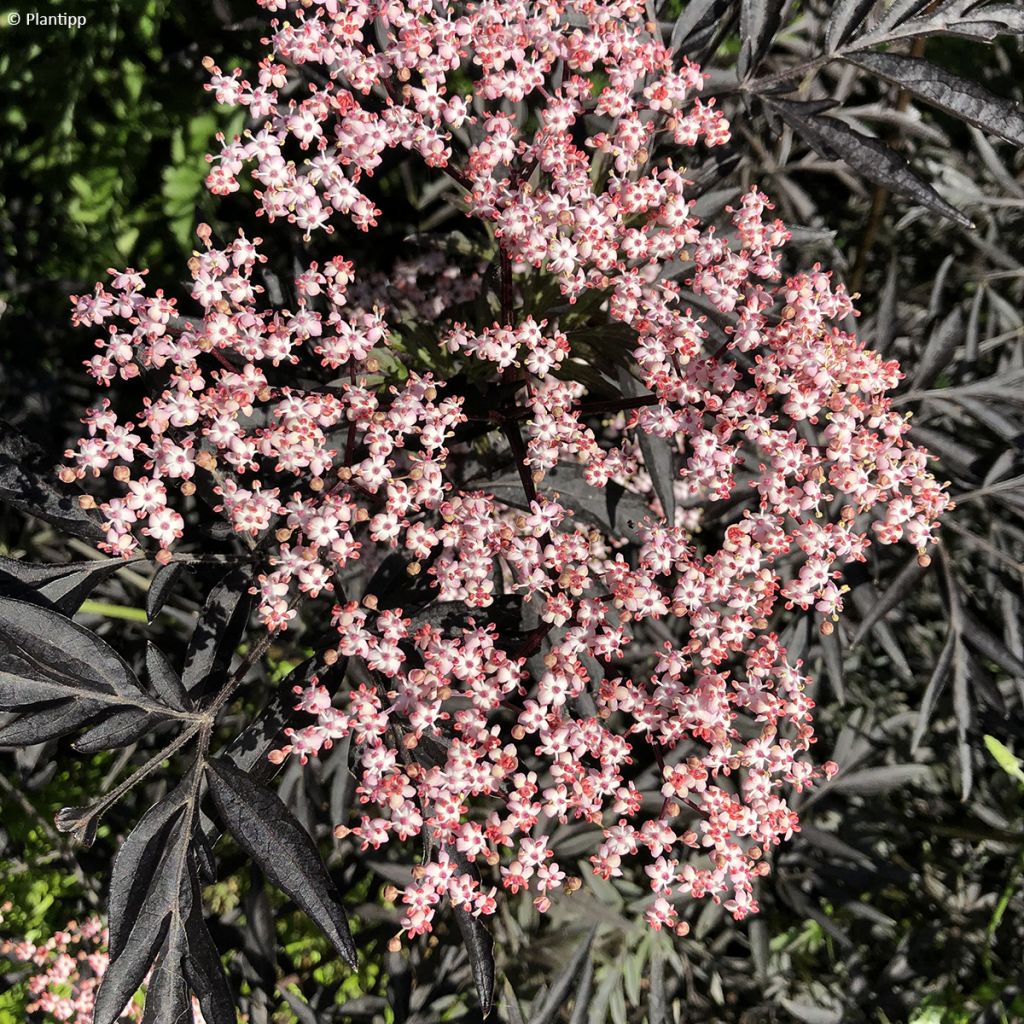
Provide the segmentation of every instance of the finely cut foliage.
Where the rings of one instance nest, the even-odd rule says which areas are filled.
[[[539,914],[571,912],[571,895],[586,884],[641,878],[646,888],[634,905],[653,930],[687,936],[699,900],[741,921],[760,910],[759,893],[819,792],[918,778],[913,765],[862,778],[815,747],[813,683],[802,656],[814,628],[825,671],[842,687],[842,617],[861,568],[881,548],[904,545],[909,585],[932,564],[939,527],[954,505],[902,406],[900,363],[859,339],[853,297],[821,263],[801,265],[768,191],[750,183],[713,203],[690,170],[734,152],[745,118],[763,117],[876,184],[967,227],[972,222],[883,142],[830,113],[831,101],[790,94],[789,81],[840,60],[1012,142],[1022,135],[1017,108],[937,65],[883,47],[941,33],[989,41],[1018,27],[1007,5],[895,5],[869,24],[870,4],[839,4],[825,30],[826,55],[756,78],[786,14],[783,3],[695,4],[669,24],[636,2],[259,2],[268,12],[268,52],[254,72],[205,62],[214,99],[240,111],[247,127],[208,158],[213,195],[250,192],[267,240],[240,226],[227,237],[203,223],[189,265],[191,304],[181,304],[131,267],[73,299],[73,322],[97,336],[87,372],[102,389],[56,478],[38,467],[20,438],[5,439],[0,481],[14,503],[115,558],[51,567],[5,559],[0,614],[0,707],[18,714],[0,728],[0,745],[30,746],[73,734],[79,752],[114,751],[162,731],[162,747],[94,804],[61,810],[56,827],[91,845],[107,810],[170,759],[181,770],[123,843],[114,862],[107,937],[97,918],[81,934],[108,943],[66,1004],[37,1007],[90,1024],[113,1024],[143,984],[146,1020],[234,1022],[236,1006],[206,920],[204,887],[215,881],[222,828],[266,879],[308,915],[350,965],[360,945],[308,814],[300,818],[268,784],[281,767],[329,758],[341,790],[326,802],[334,835],[352,855],[387,858],[398,919],[387,949],[395,956],[454,914],[484,1014],[495,1000],[491,921],[521,893]],[[156,568],[145,614],[155,620],[192,571],[228,570],[207,593],[181,666],[150,642],[140,677],[110,642],[71,620],[85,599],[120,566]],[[374,180],[399,158],[453,211],[458,227],[422,240],[387,273],[367,262],[361,234],[385,230],[389,209]],[[952,629],[921,710],[919,741],[950,670],[959,721],[971,672],[961,602],[940,548]],[[738,92],[759,109],[722,111],[698,62],[729,14],[739,16]],[[271,705],[241,722],[233,712],[266,654],[297,630],[311,655],[284,677]],[[594,982],[591,932],[532,1011],[532,1022],[549,1024],[570,992],[585,1011]],[[920,393],[934,385],[961,330],[953,318],[937,327],[909,382]],[[316,252],[280,274],[272,236],[284,225]],[[63,933],[43,948],[60,954],[32,984],[71,980]],[[651,956],[650,1020],[665,1017],[664,962]],[[1016,670],[1013,651],[987,641],[986,657]],[[873,612],[857,601],[862,634],[887,610],[885,597]],[[17,960],[32,959],[34,946],[7,946]],[[522,1015],[510,989],[505,1013]]]

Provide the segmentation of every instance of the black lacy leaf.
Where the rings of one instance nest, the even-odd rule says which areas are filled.
[[[105,541],[106,535],[99,512],[81,508],[77,495],[60,485],[52,468],[43,465],[41,450],[6,421],[0,420],[0,501],[56,526],[65,532],[94,544]]]
[[[354,967],[356,960],[356,952],[339,895],[310,835],[275,793],[254,783],[248,775],[224,759],[213,759],[208,766],[210,792],[221,820],[238,843],[260,867],[269,880],[293,900],[322,930],[345,961]]]
[[[788,124],[825,159],[840,158],[869,180],[916,202],[966,227],[973,227],[970,220],[939,196],[937,192],[914,172],[902,157],[877,139],[858,132],[836,118],[818,116],[818,105],[801,103],[765,96],[764,103],[778,111]]]
[[[146,731],[145,718],[162,715],[166,709],[149,698],[133,673],[117,653],[94,634],[51,608],[0,596],[0,709],[18,711],[20,716],[0,729],[0,745],[20,746],[42,742],[71,733],[102,712],[110,716],[89,738],[83,737],[83,752],[130,742]]]
[[[37,595],[66,615],[74,615],[85,598],[100,583],[126,564],[120,559],[51,564],[27,562],[0,556],[0,593],[7,593],[11,596],[28,600]]]
[[[183,572],[185,568],[179,563],[172,562],[160,567],[154,575],[147,594],[146,607],[147,616],[150,621],[154,620],[167,602]]]
[[[845,58],[851,63],[900,86],[909,92],[944,111],[1020,147],[1024,146],[1024,116],[1016,104],[995,96],[977,84],[953,74],[927,60],[880,52],[862,52]]]
[[[636,541],[639,537],[639,525],[644,518],[650,516],[650,510],[641,496],[627,491],[619,484],[612,482],[603,487],[594,487],[585,480],[582,468],[568,464],[560,464],[547,473],[539,488],[544,496],[558,500],[582,520],[614,535]],[[485,485],[495,498],[512,507],[529,509],[518,473],[504,475]]]
[[[114,1024],[142,982],[169,935],[172,926],[187,917],[192,904],[192,888],[188,874],[187,856],[189,843],[185,819],[179,818],[172,823],[165,843],[158,852],[159,857],[152,875],[147,881],[141,903],[130,912],[121,926],[128,931],[116,956],[112,946],[110,963],[97,992],[94,1014],[94,1024]],[[166,998],[171,994],[164,989],[159,997]]]
[[[209,683],[214,681],[226,671],[247,623],[251,601],[248,592],[250,580],[239,568],[231,571],[210,593],[198,620],[187,652],[182,678],[186,690],[195,695],[200,695]]]
[[[165,655],[153,643],[148,643],[146,651],[146,667],[148,679],[153,690],[166,705],[180,711],[192,710],[194,705],[180,677],[170,664]]]
[[[781,16],[787,0],[741,0],[740,23],[741,53],[738,67],[739,74],[742,79],[755,71],[767,52],[769,46],[780,25]]]
[[[878,0],[839,0],[833,7],[826,29],[826,52],[832,53],[848,41],[858,29],[868,14],[876,4]]]

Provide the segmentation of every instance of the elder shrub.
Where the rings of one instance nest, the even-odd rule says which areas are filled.
[[[246,111],[248,128],[210,157],[209,189],[220,196],[251,187],[257,214],[329,254],[297,265],[279,302],[265,284],[270,245],[244,229],[227,239],[200,225],[187,309],[129,267],[73,301],[73,321],[97,335],[88,374],[116,397],[96,400],[59,476],[89,488],[76,509],[61,512],[108,554],[162,565],[153,587],[165,600],[181,566],[228,562],[234,570],[211,596],[180,674],[152,647],[144,686],[109,646],[66,619],[87,580],[36,601],[3,598],[4,655],[17,671],[0,689],[6,707],[24,712],[0,741],[35,743],[87,727],[80,750],[119,746],[170,725],[175,738],[96,806],[62,811],[57,824],[89,842],[106,807],[170,756],[191,759],[177,786],[142,818],[115,862],[109,966],[96,998],[95,1024],[111,1024],[154,963],[149,999],[184,1013],[194,994],[210,1024],[234,1013],[203,918],[200,881],[211,877],[220,825],[324,931],[347,960],[356,956],[339,895],[309,835],[266,783],[282,762],[348,743],[357,805],[334,833],[363,850],[403,843],[414,869],[401,889],[395,950],[453,907],[469,946],[485,1008],[493,979],[484,922],[506,893],[528,892],[541,913],[581,885],[549,840],[558,822],[591,825],[590,870],[608,880],[638,862],[649,880],[648,922],[686,934],[679,908],[689,900],[719,901],[738,920],[758,910],[754,883],[768,871],[768,852],[800,828],[787,796],[838,770],[813,754],[813,705],[801,661],[788,659],[778,634],[789,619],[809,613],[827,635],[844,608],[843,570],[877,544],[907,543],[924,564],[949,498],[889,397],[903,374],[855,337],[853,299],[822,265],[785,275],[781,262],[790,233],[756,186],[707,222],[695,215],[686,168],[700,152],[729,144],[731,130],[696,64],[676,54],[642,5],[630,2],[261,2],[272,14],[267,55],[253,74],[207,64],[214,98]],[[346,233],[373,231],[387,215],[374,196],[374,174],[398,153],[412,154],[422,175],[443,181],[465,231],[386,274],[346,253]],[[292,724],[255,744],[221,742],[220,717],[277,636],[308,624],[317,653],[295,673]],[[196,523],[201,502],[223,516],[235,541],[230,555],[208,552]],[[229,665],[245,627],[248,594],[259,618],[239,667]],[[145,395],[133,409],[119,396],[123,381]],[[428,353],[410,341],[413,328],[433,339]],[[656,775],[637,772],[641,754],[657,763]],[[72,652],[72,666],[56,671],[57,650]],[[219,825],[202,824],[206,797]]]

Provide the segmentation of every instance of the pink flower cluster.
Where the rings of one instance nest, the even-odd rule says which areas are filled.
[[[14,941],[0,939],[0,957],[19,964],[31,964],[37,972],[28,977],[27,990],[30,998],[26,1006],[27,1014],[46,1014],[48,1019],[73,1024],[92,1024],[95,994],[109,961],[106,949],[107,933],[99,918],[92,916],[81,922],[72,921],[40,945],[28,940]],[[133,1002],[125,1010],[124,1018],[135,1021],[142,1019],[141,1006]]]
[[[189,267],[201,316],[190,321],[131,269],[75,301],[75,322],[106,329],[88,369],[101,385],[145,374],[157,391],[129,421],[100,403],[62,473],[67,480],[109,472],[123,490],[102,503],[110,551],[130,554],[147,537],[166,561],[185,524],[170,500],[206,481],[225,516],[267,563],[253,585],[266,628],[286,629],[301,596],[334,595],[332,656],[350,657],[351,690],[337,695],[316,684],[297,695],[312,719],[276,757],[308,757],[351,735],[363,812],[349,831],[364,848],[425,835],[431,851],[401,895],[405,933],[426,933],[443,901],[492,914],[497,888],[530,892],[542,912],[557,891],[575,887],[548,843],[557,822],[594,828],[593,871],[610,879],[639,857],[651,881],[650,923],[685,930],[678,908],[687,897],[720,899],[738,919],[757,909],[754,887],[769,850],[800,827],[785,792],[812,784],[812,708],[799,662],[791,665],[775,631],[781,609],[815,610],[827,632],[843,606],[842,566],[863,559],[870,543],[907,540],[923,557],[948,498],[886,396],[902,374],[840,326],[854,311],[848,294],[820,266],[784,279],[780,253],[789,236],[765,195],[753,187],[713,226],[695,217],[684,171],[691,149],[726,143],[730,128],[712,101],[699,98],[701,71],[672,52],[634,0],[410,0],[328,0],[298,4],[261,0],[280,13],[256,81],[208,64],[217,101],[247,108],[254,127],[222,145],[207,182],[216,194],[235,191],[247,166],[263,216],[330,233],[339,217],[366,231],[383,215],[364,189],[390,150],[404,150],[456,183],[460,204],[493,237],[495,293],[488,322],[466,322],[466,300],[483,292],[486,275],[434,257],[407,262],[388,290],[341,255],[299,269],[292,308],[270,307],[253,274],[266,257],[246,234],[216,246],[207,227]],[[446,628],[342,595],[337,576],[390,550],[472,617]],[[482,418],[467,413],[466,396],[404,347],[397,323],[404,310],[419,318],[454,365],[511,397]],[[624,339],[614,356],[641,396],[592,402],[589,327],[568,326],[582,302]],[[647,503],[629,550],[621,528],[597,528],[559,488],[569,466],[598,494],[615,485]],[[505,442],[523,486],[516,500],[472,474],[472,448],[458,432],[476,424]],[[510,643],[489,620],[497,599],[517,596],[536,624]],[[653,630],[664,642],[628,674],[622,656],[638,633]],[[657,443],[672,454],[679,476],[659,482],[643,453]],[[661,766],[656,785],[642,789],[632,767],[640,753]],[[529,308],[530,279],[550,285],[561,306]],[[670,519],[655,492],[670,486],[678,510]],[[293,387],[290,372],[331,382]]]

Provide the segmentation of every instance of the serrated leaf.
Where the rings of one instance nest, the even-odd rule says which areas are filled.
[[[171,562],[166,565],[161,566],[154,575],[147,593],[146,604],[147,617],[152,622],[160,612],[171,595],[184,570],[181,563]]]
[[[182,677],[185,688],[191,693],[201,689],[203,684],[226,671],[246,626],[250,606],[249,579],[239,568],[230,572],[209,594],[192,636],[186,656]]]
[[[0,501],[10,505],[56,526],[65,532],[94,544],[106,541],[106,534],[101,517],[96,511],[81,508],[77,495],[59,484],[55,473],[42,464],[41,450],[5,420],[0,420]]]
[[[197,882],[193,881],[193,893],[191,911],[184,924],[187,947],[183,960],[185,976],[199,1003],[206,1024],[236,1024],[237,1018],[234,1001],[216,948],[203,915],[201,897]]]
[[[200,879],[206,884],[213,884],[216,880],[216,875],[213,850],[202,829],[197,829],[193,835],[193,853]]]
[[[192,1024],[193,1020],[191,996],[182,973],[182,957],[179,950],[171,950],[166,947],[158,955],[147,984],[142,1024]]]
[[[845,58],[849,62],[896,84],[921,99],[958,118],[1020,147],[1024,146],[1024,116],[1016,104],[996,96],[970,80],[964,79],[922,58],[909,57],[887,52],[862,52]]]
[[[117,653],[93,633],[52,610],[22,601],[0,597],[0,672],[13,693],[14,680],[24,680],[27,687],[34,682],[45,684],[51,696],[36,699],[52,699],[58,691],[65,697],[88,696],[114,703],[137,704],[145,696],[134,674]]]
[[[238,843],[260,867],[269,880],[293,900],[321,929],[341,956],[353,967],[356,962],[356,952],[339,895],[312,839],[276,794],[252,781],[249,776],[224,759],[217,758],[210,761],[207,768],[210,791],[220,818]]]
[[[858,132],[836,118],[819,116],[808,110],[804,104],[765,96],[764,103],[778,111],[790,126],[801,136],[826,160],[838,157],[873,183],[880,185],[966,227],[974,227],[969,219],[940,197],[938,193],[914,172],[902,157],[877,139]]]
[[[0,556],[0,579],[8,577],[44,598],[65,615],[73,615],[83,601],[95,587],[125,565],[125,561],[117,559],[50,564],[26,562]],[[11,597],[19,597],[17,593],[12,592]]]
[[[103,719],[84,733],[73,743],[73,747],[81,753],[94,753],[99,751],[124,747],[134,742],[157,726],[161,721],[160,717],[147,710],[135,708],[121,708],[107,713]]]
[[[114,1024],[129,1000],[141,984],[168,936],[172,917],[183,918],[191,907],[191,886],[186,867],[188,840],[182,819],[178,819],[171,827],[163,854],[141,904],[131,918],[130,928],[119,955],[111,960],[97,992],[94,1014],[94,1024]]]
[[[927,766],[912,764],[871,767],[840,775],[829,786],[830,791],[866,794],[881,793],[919,782],[931,773]]]
[[[682,10],[674,24],[669,43],[670,49],[674,52],[684,47],[694,34],[708,27],[716,24],[731,5],[730,0],[694,0],[683,5]]]
[[[50,705],[20,714],[18,718],[0,728],[0,746],[28,746],[59,738],[75,731],[101,711],[105,705],[97,701],[78,698],[72,701],[62,701],[55,705]]]
[[[112,868],[108,904],[108,929],[110,955],[115,958],[121,954],[128,936],[132,921],[141,907],[166,847],[167,836],[182,814],[193,790],[196,767],[193,767],[174,790],[146,812],[119,848]]]
[[[741,0],[740,17],[740,35],[742,50],[739,72],[741,79],[756,71],[780,25],[782,12],[787,0]]]
[[[547,498],[557,500],[581,519],[615,536],[635,540],[639,539],[639,523],[650,515],[650,509],[641,497],[612,482],[601,488],[590,485],[584,478],[582,468],[565,463],[561,463],[546,474],[538,490]],[[513,507],[529,509],[518,474],[507,474],[487,484],[486,488],[499,500]]]
[[[162,701],[169,707],[179,711],[191,711],[194,705],[180,677],[170,664],[164,654],[152,642],[148,642],[146,650],[146,669],[150,685]]]
[[[552,981],[542,1004],[531,1017],[530,1024],[553,1024],[567,1000],[590,955],[590,951],[598,928],[594,925],[579,943],[566,965]]]
[[[837,0],[833,7],[827,26],[825,45],[826,53],[833,53],[853,35],[879,0]]]

